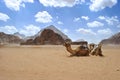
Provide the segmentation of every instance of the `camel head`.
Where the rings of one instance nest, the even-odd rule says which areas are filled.
[[[63,45],[63,46],[68,47],[72,46],[71,45],[71,43],[69,42],[65,42]]]
[[[102,44],[100,42],[98,45],[98,49],[99,47],[101,50]]]

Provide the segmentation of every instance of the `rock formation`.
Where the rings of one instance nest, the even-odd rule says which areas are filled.
[[[3,44],[18,44],[22,42],[22,41],[23,40],[18,37],[11,34],[5,34],[4,32],[0,32],[0,43]]]
[[[23,34],[19,34],[21,33],[17,32],[12,35],[19,37],[20,39],[24,39],[26,36]]]
[[[120,45],[120,32],[116,34],[107,39],[102,40],[100,43],[105,44],[111,44]]]
[[[64,43],[64,39],[58,34],[54,32],[54,31],[49,29],[45,29],[41,34],[41,36],[39,36],[34,39],[34,43],[37,44],[43,44],[41,45],[47,44],[51,44],[58,45]]]
[[[29,39],[25,42],[20,44],[23,44],[26,45],[24,44],[29,45],[44,45],[48,44],[53,45],[59,45],[63,44],[65,40],[67,40],[71,41],[68,37],[55,27],[52,25],[50,26],[49,26],[44,29],[43,29],[36,34],[32,39]]]
[[[83,45],[84,43],[87,44],[89,43],[86,41],[75,41],[70,44],[75,45]]]

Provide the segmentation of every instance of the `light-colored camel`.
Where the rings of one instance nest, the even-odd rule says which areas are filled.
[[[64,45],[65,46],[67,51],[72,54],[70,55],[73,56],[89,56],[89,49],[88,49],[83,46],[81,46],[77,48],[74,50],[71,48],[71,44],[69,42],[65,42]]]
[[[99,43],[98,45],[94,45],[93,49],[91,49],[90,54],[92,55],[94,55],[99,56],[97,55],[101,56],[105,56],[102,54],[101,46],[102,48],[102,44]]]
[[[90,53],[94,48],[95,48],[96,44],[92,43],[91,43],[88,45]]]

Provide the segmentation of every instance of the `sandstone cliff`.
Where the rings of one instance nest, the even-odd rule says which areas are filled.
[[[7,34],[3,32],[0,32],[0,43],[3,44],[18,44],[22,42],[22,41],[23,40],[18,37],[11,34]]]
[[[107,39],[102,40],[101,43],[104,44],[111,44],[120,45],[120,32],[118,33],[117,33],[109,38]]]
[[[25,42],[20,44],[25,45],[44,45],[48,44],[53,45],[59,45],[63,44],[65,40],[70,40],[71,41],[67,36],[55,27],[53,25],[49,26],[39,31],[36,35],[31,38],[33,39],[29,39]]]

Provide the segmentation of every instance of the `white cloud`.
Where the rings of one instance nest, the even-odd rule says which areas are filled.
[[[100,27],[104,26],[104,24],[100,22],[96,21],[91,22],[87,23],[87,26],[90,27]]]
[[[80,18],[78,16],[76,19],[75,17],[73,21],[76,22],[80,21]]]
[[[95,35],[97,34],[90,29],[89,29],[80,28],[76,31],[81,33],[84,34],[90,34]]]
[[[15,26],[10,26],[6,25],[8,26],[0,27],[0,32],[4,32],[8,34],[12,34],[18,31]]]
[[[107,7],[111,8],[112,7],[116,4],[117,4],[117,0],[91,0],[92,4],[91,3],[89,7],[91,11],[96,11],[96,12],[103,9]]]
[[[46,11],[41,11],[43,12],[39,12],[35,15],[36,21],[36,22],[45,23],[53,22],[52,21],[52,16]]]
[[[49,6],[54,7],[72,7],[77,4],[81,4],[85,2],[85,0],[39,0],[40,3],[47,7]]]
[[[21,34],[25,34],[27,36],[35,35],[39,30],[40,32],[40,27],[32,25],[33,24],[31,24],[27,26],[23,26],[25,27],[19,30],[14,26],[7,26],[9,25],[2,27],[0,27],[0,32],[4,32],[8,34],[12,34],[16,32],[20,32]]]
[[[2,13],[0,13],[0,20],[5,21],[5,22],[9,19],[11,18],[6,14]]]
[[[25,7],[25,4],[23,3],[30,2],[28,3],[33,3],[35,1],[33,0],[4,0],[5,4],[8,8],[12,10],[19,11],[20,9],[20,7]]]
[[[101,20],[105,20],[105,18],[106,17],[102,16],[97,17]]]
[[[112,25],[120,23],[119,22],[118,17],[116,16],[109,17],[105,16],[101,16],[97,17],[101,20],[105,20],[108,24],[108,25]]]
[[[108,17],[106,18],[106,22],[110,25],[114,25],[114,23],[118,23],[119,21],[117,18],[117,16],[115,16],[110,18]]]
[[[111,29],[107,28],[106,29],[98,30],[98,33],[101,34],[107,35],[112,34],[112,33]]]
[[[89,17],[87,16],[81,16],[82,19],[89,20]]]
[[[35,1],[33,0],[22,0],[20,1],[32,3]]]
[[[25,25],[23,30],[22,28],[19,32],[22,34],[26,34],[24,35],[29,36],[35,35],[39,30],[40,32],[40,27],[30,24],[30,25],[26,26]]]
[[[61,25],[64,23],[60,21],[56,22]]]

